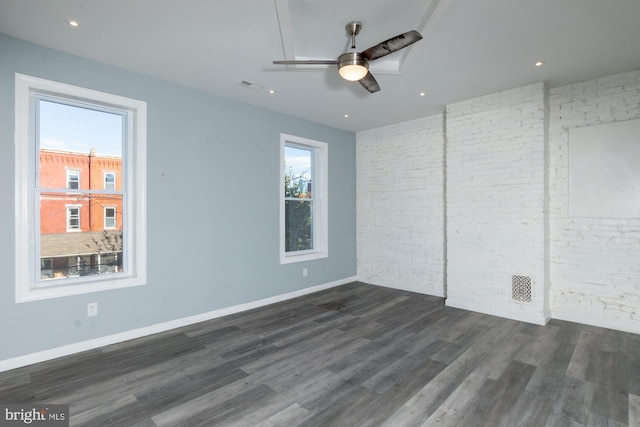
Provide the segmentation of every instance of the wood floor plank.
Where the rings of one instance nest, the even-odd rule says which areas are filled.
[[[568,343],[561,343],[552,356],[544,363],[536,369],[536,371],[526,387],[527,391],[543,396],[547,397],[553,401],[561,392],[565,388],[566,378],[565,373],[575,350],[575,345]]]
[[[371,417],[371,412],[377,405],[377,398],[376,393],[361,386],[354,386],[351,393],[343,394],[341,399],[333,401],[329,410],[321,411],[314,411],[314,415],[300,424],[305,427],[312,426],[337,426],[341,425],[350,426],[374,426],[376,421],[375,417]]]
[[[473,427],[479,425],[496,426],[500,424],[505,415],[509,413],[521,397],[521,395],[535,370],[534,366],[525,364],[514,360],[497,380],[488,383],[478,392],[477,399],[474,409],[465,420],[459,425]]]
[[[511,339],[502,343],[500,352],[490,351],[491,356],[490,361],[478,367],[473,371],[479,374],[495,380],[499,379],[514,361],[516,357],[528,342],[526,335],[518,333],[513,333]]]
[[[489,357],[487,353],[479,352],[472,349],[468,349],[462,355],[440,372],[437,376],[427,383],[407,401],[406,405],[410,407],[420,409],[426,416],[423,418],[428,418],[457,388],[477,367],[485,363]]]
[[[362,385],[379,393],[383,393],[391,389],[394,385],[401,384],[407,381],[409,376],[414,374],[415,371],[424,363],[424,359],[417,357],[411,357],[401,350],[397,359],[389,358],[386,365],[363,382]],[[442,369],[446,366],[442,363]],[[437,362],[433,362],[434,366]],[[384,364],[384,362],[379,363]]]
[[[362,339],[344,341],[333,347],[321,349],[316,353],[310,352],[303,358],[298,356],[295,365],[290,363],[290,361],[284,361],[270,369],[266,372],[262,371],[253,374],[253,377],[258,377],[266,384],[275,390],[285,390],[325,369],[337,360],[355,352],[367,344],[367,340]]]
[[[525,390],[510,411],[500,418],[500,422],[498,427],[542,427],[546,426],[549,417],[552,411],[552,401],[547,397],[531,393]]]
[[[631,426],[640,426],[640,396],[634,394],[630,394],[629,399],[628,408],[629,406],[628,425]]]
[[[529,338],[526,343],[517,355],[515,355],[514,359],[532,365],[538,366],[545,365],[545,363],[548,359],[553,357],[561,344],[555,338],[558,327],[549,326],[548,328],[537,329],[537,331],[532,335],[522,333],[522,335]]]
[[[268,387],[263,385],[258,385],[239,395],[233,397],[220,404],[213,406],[209,406],[196,413],[190,414],[175,425],[177,427],[197,427],[195,426],[207,427],[219,425],[238,426],[242,425],[243,417],[258,412],[258,416],[262,415],[267,407],[265,403],[271,401],[276,397],[276,393]],[[263,416],[260,421],[267,418]]]
[[[589,417],[587,422],[586,427],[599,427],[603,426],[610,427],[623,427],[628,425],[626,422],[622,423],[602,415],[601,414],[591,413]]]
[[[640,397],[640,335],[628,334],[626,335],[627,341],[626,354],[629,355],[628,362],[628,389],[629,393]]]
[[[140,414],[140,420],[134,420],[129,412],[137,410],[138,403],[135,395],[125,395],[116,400],[94,407],[86,411],[74,414],[70,418],[70,424],[76,426],[88,426],[99,425],[103,426],[112,425],[114,426],[121,425],[123,416],[127,418],[127,423],[141,422],[145,418],[144,414]]]
[[[299,403],[294,403],[278,413],[255,425],[255,427],[267,427],[290,426],[295,426],[299,425],[311,416],[312,413],[298,404]]]
[[[315,349],[324,346],[331,346],[333,342],[343,340],[349,340],[351,337],[343,332],[332,328],[309,336],[302,340],[296,340],[292,345],[287,345],[277,346],[278,351],[262,357],[249,363],[244,364],[241,368],[250,373],[266,369],[274,365],[286,363],[294,357],[304,355],[308,355],[310,349]]]
[[[568,376],[563,376],[563,386],[554,401],[552,413],[549,417],[550,425],[567,425],[566,423],[570,423],[569,425],[586,425],[591,411],[590,410],[594,394],[597,387],[595,384],[587,382],[583,380]]]
[[[4,373],[0,373],[0,402],[12,403],[17,402],[31,403],[36,401],[35,400],[34,390],[31,382],[31,378],[27,370],[23,369],[16,369],[18,370],[9,371]]]
[[[477,403],[477,397],[479,392],[487,387],[488,383],[492,382],[487,378],[471,372],[437,409],[422,425],[424,427],[456,427],[462,424],[465,420],[475,408],[475,403]]]
[[[0,403],[69,403],[72,426],[152,427],[161,426],[366,427],[466,426],[511,427],[597,426],[630,427],[640,426],[640,335],[556,320],[543,327],[444,306],[444,299],[355,282],[286,301],[141,338],[10,371],[0,374]]]
[[[327,381],[323,389],[304,395],[299,396],[296,400],[299,404],[313,413],[316,414],[327,412],[332,412],[340,402],[352,395],[357,394],[358,390],[362,390],[362,387],[345,381],[340,377],[336,375],[332,381]]]

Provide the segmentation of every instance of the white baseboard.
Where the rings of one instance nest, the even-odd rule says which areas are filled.
[[[446,306],[472,311],[494,316],[540,325],[545,325],[550,319],[540,313],[520,312],[515,312],[507,310],[502,310],[498,307],[492,307],[489,309],[453,299],[448,297],[445,301]]]
[[[640,322],[636,321],[611,320],[585,315],[555,311],[552,311],[552,318],[559,320],[577,323],[598,327],[637,334],[640,334]]]
[[[400,285],[383,284],[377,283],[366,278],[358,277],[357,281],[375,286],[386,287],[386,288],[417,293],[419,294],[428,295],[436,297],[444,298],[446,297],[444,289],[435,290],[431,289],[427,289],[408,287]]]
[[[81,352],[150,335],[233,314],[287,300],[356,281],[356,276],[299,290],[251,302],[220,309],[197,315],[161,323],[112,335],[89,340],[13,358],[0,361],[0,372],[6,371]]]

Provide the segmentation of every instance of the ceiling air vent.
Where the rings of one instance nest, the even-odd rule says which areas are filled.
[[[530,277],[521,275],[512,275],[511,297],[513,301],[529,303],[532,302],[532,281]]]
[[[262,90],[265,87],[254,83],[243,80],[239,83],[239,85],[253,90],[258,91]]]

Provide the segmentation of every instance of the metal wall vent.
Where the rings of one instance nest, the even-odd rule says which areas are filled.
[[[527,276],[517,275],[512,275],[512,286],[511,297],[513,301],[530,303],[532,300],[532,282],[531,278]]]

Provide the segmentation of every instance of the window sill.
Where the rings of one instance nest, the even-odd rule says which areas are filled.
[[[116,278],[95,280],[89,280],[85,282],[76,282],[72,284],[60,284],[54,285],[34,286],[19,293],[16,293],[16,303],[35,301],[63,297],[123,288],[146,285],[146,280],[142,277],[120,277]]]
[[[324,251],[302,251],[298,253],[289,253],[281,255],[280,263],[285,264],[308,261],[326,258],[328,257],[328,252]]]

